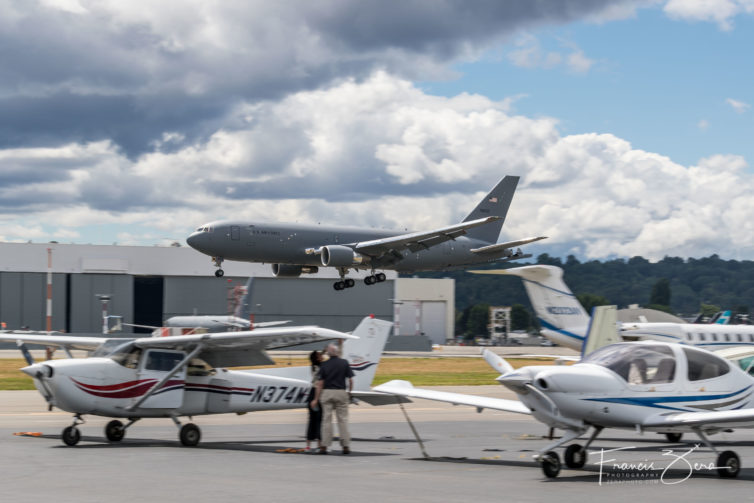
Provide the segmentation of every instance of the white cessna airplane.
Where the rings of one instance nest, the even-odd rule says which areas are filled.
[[[563,270],[557,266],[539,265],[532,265],[503,270],[469,271],[478,274],[517,276],[521,278],[542,329],[542,334],[556,344],[581,351],[590,322],[590,317],[563,280]],[[689,324],[677,323],[631,323],[619,323],[619,333],[622,340],[632,341],[639,340],[655,340],[680,343],[702,347],[712,350],[728,347],[748,345],[754,346],[754,325]]]
[[[63,430],[62,439],[66,445],[76,445],[81,437],[78,425],[84,422],[82,415],[90,414],[128,420],[125,425],[118,419],[111,420],[105,428],[105,435],[110,442],[122,441],[127,429],[143,417],[170,417],[180,429],[179,439],[184,446],[196,446],[200,440],[200,429],[192,423],[181,425],[178,418],[184,416],[286,409],[306,407],[311,378],[309,366],[238,371],[228,370],[224,367],[274,364],[265,351],[301,344],[330,340],[344,340],[343,354],[355,372],[353,396],[375,405],[396,402],[383,394],[368,391],[392,326],[391,322],[367,317],[357,326],[352,335],[314,326],[259,329],[252,331],[122,339],[95,338],[58,335],[34,335],[27,333],[0,333],[0,341],[16,341],[30,365],[21,371],[34,378],[35,385],[48,404],[74,414],[74,423]],[[93,351],[91,357],[33,362],[24,343]]]
[[[566,430],[562,438],[540,449],[535,456],[547,477],[557,477],[561,468],[560,458],[553,449],[573,441],[592,429],[585,445],[569,444],[565,451],[565,464],[570,468],[581,468],[586,464],[588,448],[604,428],[614,428],[665,433],[670,441],[678,441],[683,432],[693,432],[718,456],[715,467],[721,477],[736,477],[740,469],[740,459],[734,451],[719,452],[708,439],[708,435],[733,428],[754,428],[754,378],[727,361],[703,349],[678,344],[653,341],[625,342],[603,346],[572,366],[529,366],[515,370],[508,362],[486,349],[484,358],[502,374],[496,380],[517,394],[519,401],[468,395],[415,388],[407,381],[391,381],[373,389],[401,397],[414,397],[472,406],[480,410],[486,408],[528,414],[550,427]],[[603,316],[604,307],[596,308],[590,335],[615,331],[615,317]]]

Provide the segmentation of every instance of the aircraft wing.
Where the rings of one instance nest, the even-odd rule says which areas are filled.
[[[529,237],[514,241],[486,246],[480,248],[476,248],[469,250],[473,253],[480,254],[495,254],[500,253],[508,249],[515,248],[520,246],[548,238],[545,236],[541,236],[537,237]]]
[[[736,427],[746,427],[750,428],[754,427],[754,409],[746,409],[715,411],[693,412],[683,412],[672,414],[651,416],[641,424],[642,429],[661,430],[665,428],[677,427],[699,428],[703,430],[712,429]]]
[[[303,344],[338,339],[358,339],[358,337],[328,329],[314,326],[297,327],[256,329],[251,331],[182,335],[154,338],[137,339],[133,344],[143,349],[155,348],[172,349],[182,349],[195,347],[200,344],[204,347],[197,356],[214,367],[224,367],[266,365],[275,364],[266,353],[266,350],[278,349]]]
[[[529,414],[532,412],[520,401],[478,396],[416,388],[409,381],[397,380],[393,380],[373,388],[376,391],[405,397],[420,398],[450,403],[456,405],[466,405],[482,409],[486,408],[491,409],[524,414]]]
[[[430,231],[410,233],[391,237],[357,243],[353,248],[357,252],[372,256],[380,256],[390,252],[399,252],[405,250],[416,252],[427,249],[447,241],[452,240],[465,234],[467,230],[476,227],[500,220],[499,216],[490,216],[453,225]]]
[[[19,341],[30,344],[57,347],[80,350],[93,351],[108,339],[99,337],[87,337],[64,335],[59,332],[29,331],[0,331],[0,342],[15,342]]]

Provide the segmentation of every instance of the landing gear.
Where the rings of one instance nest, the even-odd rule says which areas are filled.
[[[718,475],[723,478],[733,478],[737,477],[741,466],[739,457],[734,451],[724,451],[718,456],[716,465],[717,467]]]
[[[706,435],[701,429],[695,428],[694,432],[699,436],[706,446],[710,448],[715,454],[718,454],[716,465],[718,474],[722,478],[735,478],[739,473],[741,466],[740,460],[737,454],[732,451],[724,451],[720,454],[715,447],[711,444]]]
[[[67,426],[62,432],[61,438],[65,444],[69,446],[73,446],[77,444],[80,440],[81,436],[79,429],[75,426]]]
[[[105,435],[109,442],[120,442],[125,436],[126,431],[129,427],[140,419],[140,418],[131,419],[125,426],[120,420],[113,420],[108,423],[105,428]]]
[[[218,268],[215,272],[215,276],[219,278],[224,276],[224,272],[221,265],[224,260],[222,257],[212,257],[212,261],[217,268]]]
[[[125,435],[125,430],[121,421],[117,420],[111,420],[105,427],[105,435],[109,442],[118,442],[122,440]]]
[[[539,460],[542,466],[542,470],[546,477],[551,478],[556,478],[561,470],[561,463],[559,458],[557,454],[553,451],[549,451],[542,455]]]
[[[680,442],[682,437],[682,433],[665,433],[666,438],[668,442],[672,443],[676,443]]]
[[[340,281],[334,283],[334,289],[338,291],[355,286],[355,282],[353,279],[347,278]]]
[[[62,431],[61,438],[64,443],[69,446],[73,446],[77,444],[81,439],[81,435],[80,431],[77,426],[84,423],[84,421],[79,413],[74,416],[74,421],[72,425],[67,427]]]
[[[378,274],[373,274],[369,276],[365,277],[364,281],[366,285],[371,285],[376,283],[383,282],[386,280],[386,275],[383,273],[376,273]]]
[[[587,452],[580,444],[571,444],[566,449],[564,455],[564,460],[567,467],[573,469],[579,469],[583,468],[586,462]]]
[[[179,437],[181,442],[184,446],[197,446],[201,438],[201,433],[199,428],[195,424],[189,423],[182,426],[179,433]]]

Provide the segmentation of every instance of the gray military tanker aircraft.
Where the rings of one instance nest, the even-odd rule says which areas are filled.
[[[188,245],[210,257],[217,268],[215,275],[221,278],[224,273],[221,267],[224,260],[270,263],[275,277],[297,277],[303,274],[318,272],[318,267],[336,267],[341,279],[333,284],[336,291],[353,287],[356,281],[346,277],[349,270],[368,270],[372,273],[363,280],[368,286],[386,280],[385,273],[374,273],[378,269],[409,273],[420,271],[444,270],[491,262],[504,262],[531,257],[517,248],[545,237],[531,237],[504,243],[496,243],[505,219],[518,182],[519,176],[505,176],[461,223],[424,232],[401,232],[360,228],[282,223],[265,223],[231,220],[216,221],[199,226],[187,239]]]

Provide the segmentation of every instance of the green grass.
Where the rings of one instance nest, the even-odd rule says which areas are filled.
[[[374,385],[397,379],[411,381],[414,385],[421,386],[487,385],[495,384],[495,379],[499,374],[490,368],[482,358],[464,358],[445,357],[441,358],[386,358],[381,361],[374,381]],[[27,365],[23,359],[0,359],[0,390],[35,390],[32,379],[18,370]],[[548,364],[548,360],[534,359],[507,359],[516,368],[528,365]],[[280,358],[277,366],[282,367],[306,365],[306,360],[298,358]]]

